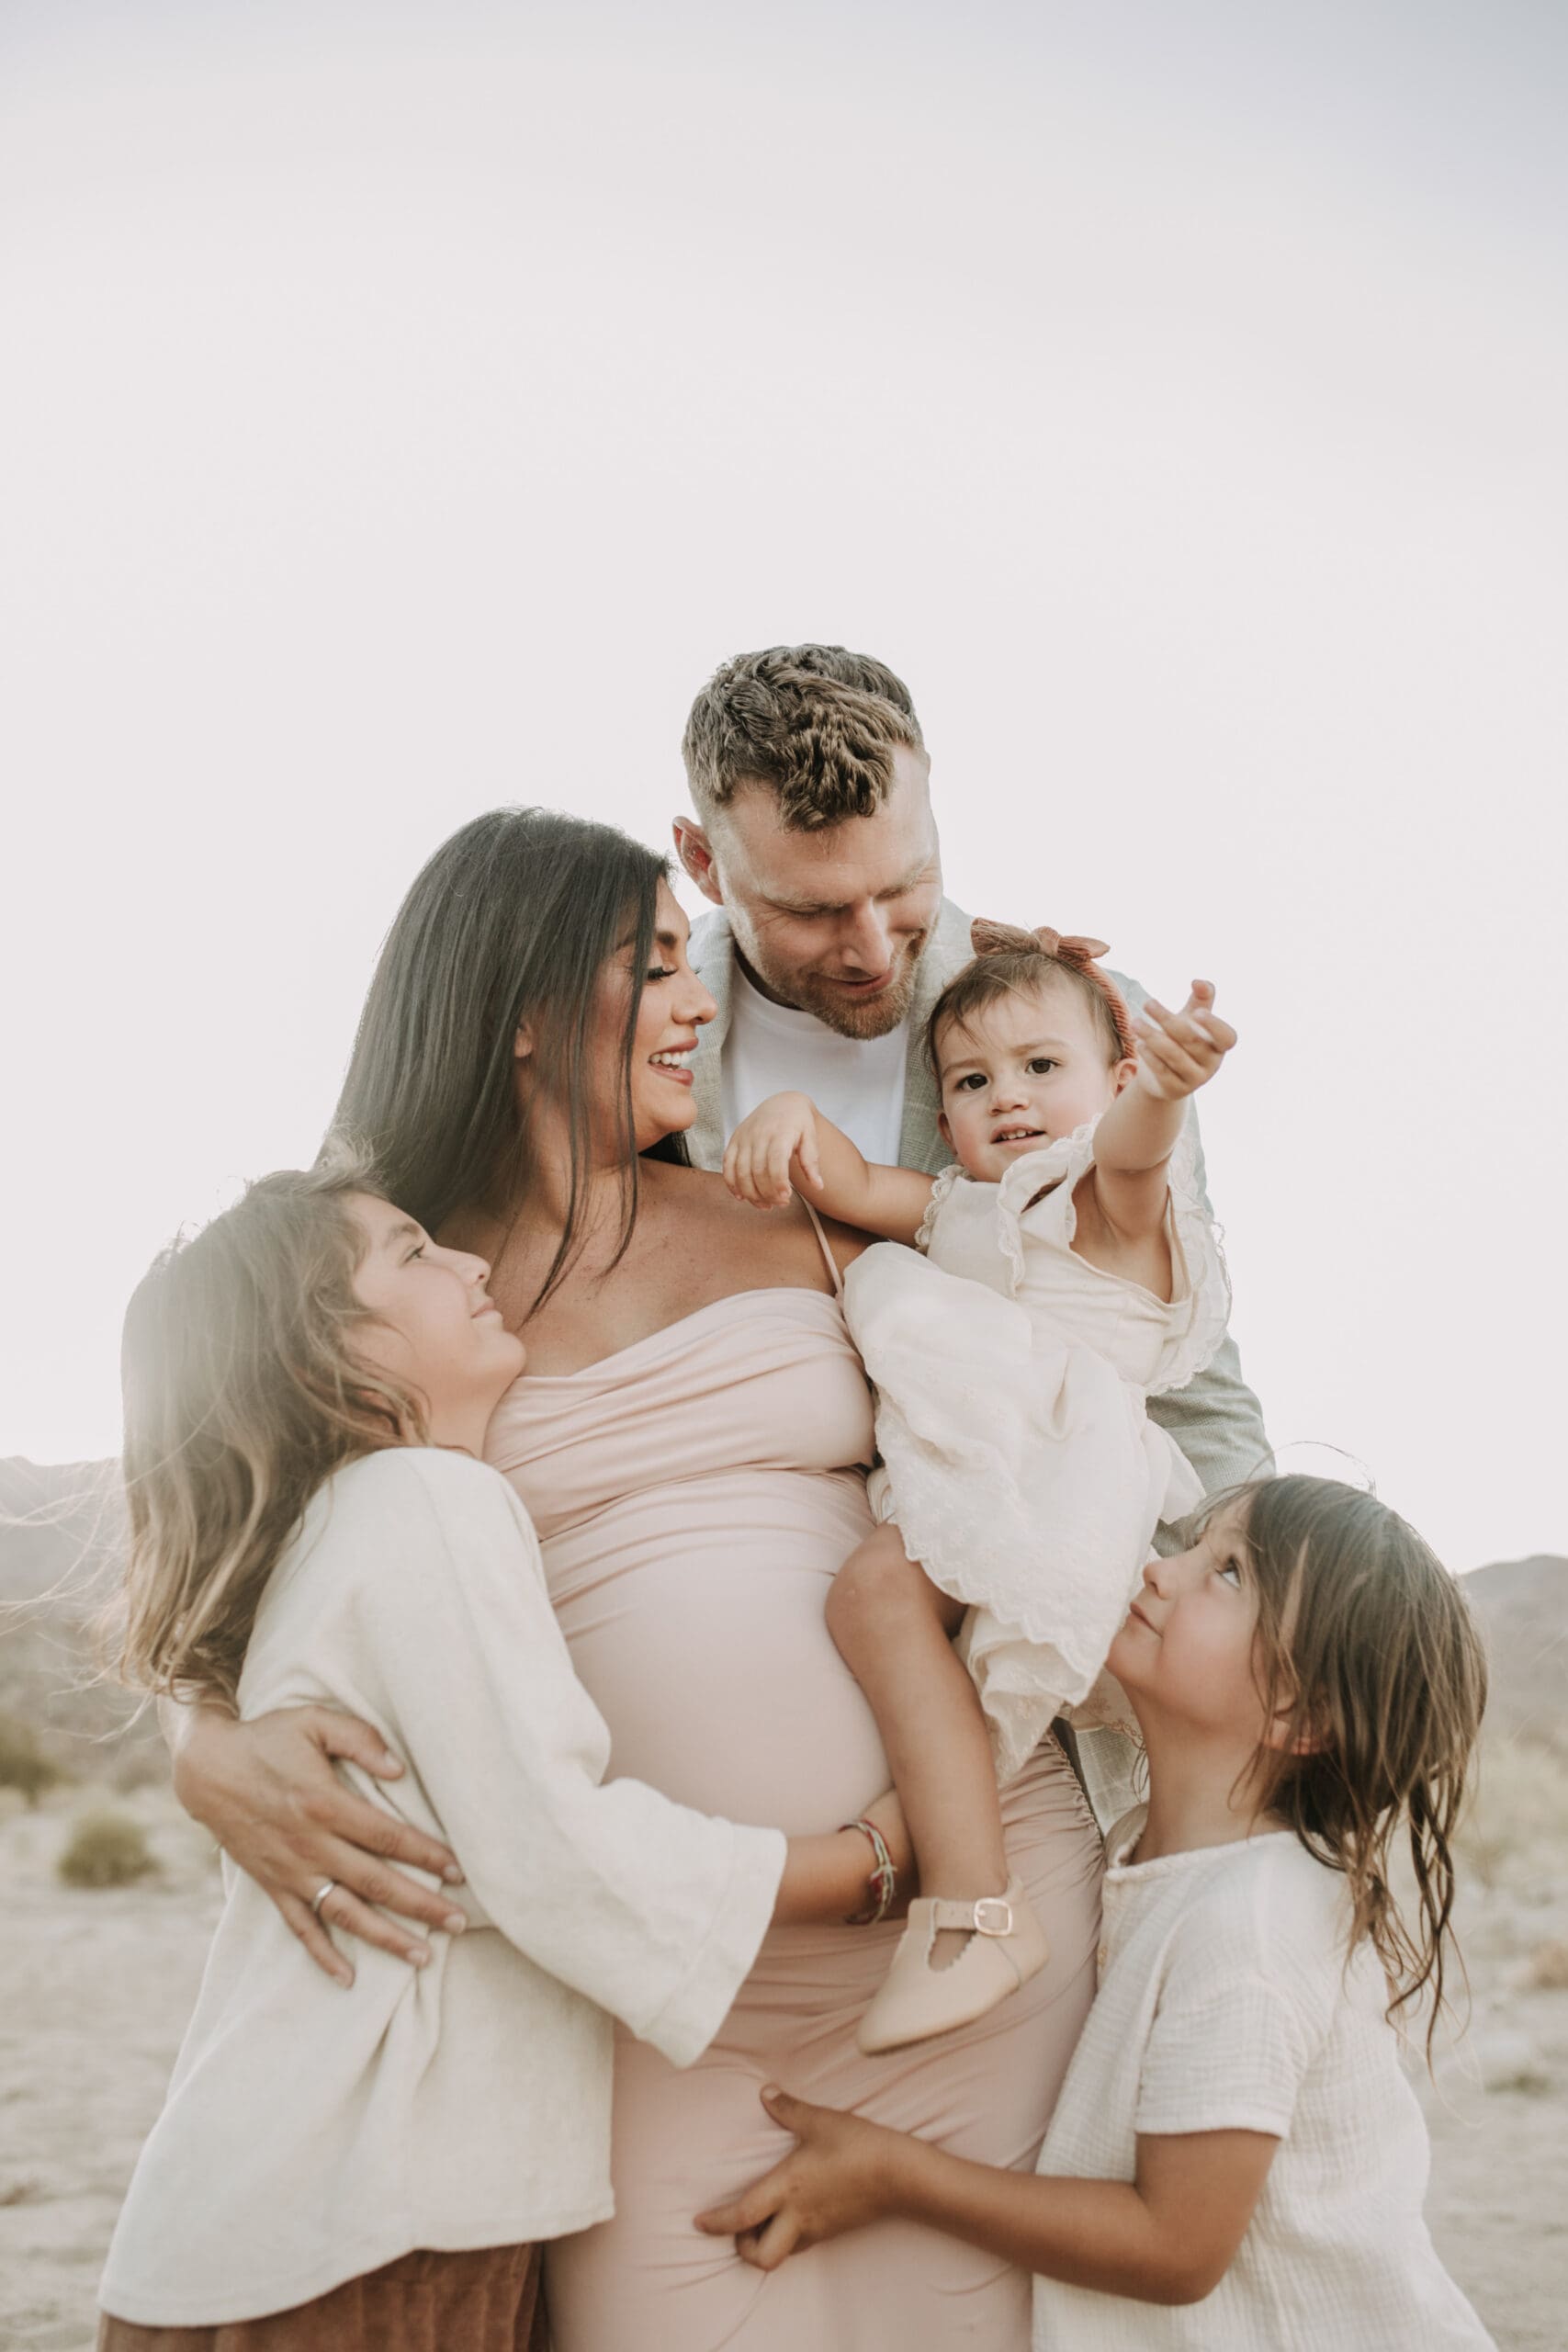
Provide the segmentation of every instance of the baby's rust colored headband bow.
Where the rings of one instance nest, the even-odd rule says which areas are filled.
[[[1031,930],[986,919],[976,919],[971,925],[971,950],[976,959],[1002,954],[1033,954],[1082,973],[1097,988],[1109,1008],[1122,1057],[1135,1057],[1136,1046],[1128,1009],[1119,990],[1096,960],[1111,952],[1106,943],[1087,936],[1061,934],[1047,925]]]

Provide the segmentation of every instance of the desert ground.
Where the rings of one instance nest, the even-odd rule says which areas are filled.
[[[79,1813],[104,1805],[102,1791],[55,1790],[31,1810],[13,1792],[0,1792],[0,1894],[6,1928],[0,1948],[0,2346],[6,2352],[87,2352],[95,2338],[95,2284],[116,2212],[142,2135],[154,2116],[197,1986],[220,1893],[211,1850],[162,1787],[151,1784],[111,1800],[143,1826],[159,1868],[128,1888],[73,1889],[61,1883],[54,1866]],[[1506,2352],[1561,2352],[1568,2335],[1568,1772],[1554,1755],[1517,1749],[1498,1759],[1506,1826],[1484,1859],[1489,1885],[1472,1866],[1463,1932],[1474,1998],[1472,2031],[1423,2091],[1435,2148],[1427,2211],[1438,2246]]]

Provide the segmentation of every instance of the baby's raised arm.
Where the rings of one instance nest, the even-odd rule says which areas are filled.
[[[805,1092],[787,1092],[770,1097],[738,1125],[728,1145],[723,1164],[723,1177],[736,1197],[761,1209],[787,1205],[794,1188],[833,1218],[893,1240],[912,1243],[929,1204],[934,1180],[919,1171],[869,1163],[848,1136],[823,1116]]]
[[[1095,1136],[1095,1183],[1100,1207],[1112,1230],[1129,1239],[1141,1239],[1162,1229],[1166,1214],[1168,1163],[1185,1120],[1187,1098],[1212,1077],[1236,1041],[1236,1033],[1213,1012],[1213,984],[1195,979],[1187,1004],[1176,1014],[1151,998],[1133,1024],[1139,1039],[1138,1070],[1100,1119]]]

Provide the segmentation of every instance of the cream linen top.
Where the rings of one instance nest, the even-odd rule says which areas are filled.
[[[1144,1826],[1141,1811],[1120,1823],[1108,1842],[1100,1989],[1071,2064],[1038,2164],[1041,2175],[1132,2181],[1137,2135],[1242,2130],[1276,2136],[1280,2143],[1240,2249],[1216,2290],[1195,2305],[1167,2307],[1035,2279],[1034,2352],[1482,2352],[1493,2340],[1438,2261],[1421,2214],[1430,2154],[1424,2121],[1401,2066],[1376,1956],[1364,1942],[1346,1965],[1349,1918],[1343,1881],[1285,1832],[1130,1865],[1124,1860]]]
[[[143,2325],[216,2324],[288,2309],[416,2248],[460,2250],[553,2237],[608,2218],[612,2014],[680,2065],[700,2055],[727,2013],[768,1927],[785,1852],[782,1833],[714,1820],[628,1779],[601,1784],[611,1749],[605,1724],[574,1673],[548,1598],[532,1522],[503,1477],[467,1457],[432,1449],[391,1449],[344,1469],[319,1494],[265,1591],[240,1688],[243,1715],[312,1702],[338,1705],[372,1724],[409,1768],[387,1785],[347,1771],[364,1794],[452,1845],[464,1862],[467,1933],[431,1936],[434,1958],[423,1972],[361,1943],[347,1993],[315,1968],[261,1889],[224,1861],[226,1897],[194,2016],[115,2233],[100,2293],[106,2310]]]

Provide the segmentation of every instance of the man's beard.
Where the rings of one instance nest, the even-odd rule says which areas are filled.
[[[929,932],[920,935],[889,985],[874,996],[861,1000],[818,974],[795,973],[785,982],[760,970],[742,954],[742,963],[772,993],[797,1010],[814,1016],[835,1034],[857,1041],[868,1041],[886,1035],[902,1023],[909,1012],[918,980],[919,963],[930,939]]]

